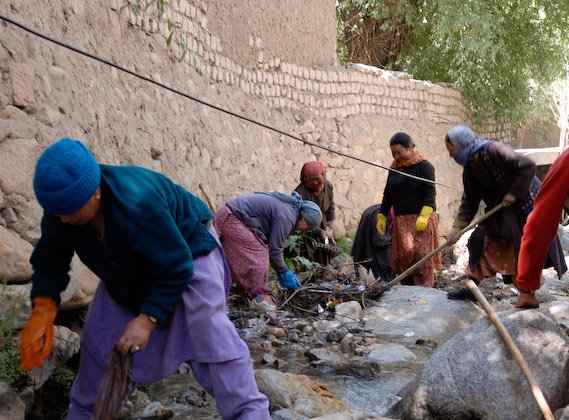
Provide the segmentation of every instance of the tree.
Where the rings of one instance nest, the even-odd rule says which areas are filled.
[[[491,115],[496,121],[509,121],[513,124],[534,119],[543,112],[546,103],[543,99],[544,86],[550,86],[553,81],[566,78],[569,58],[569,2],[564,0],[338,0],[337,5],[341,41],[338,45],[345,45],[347,58],[394,70],[407,71],[417,78],[437,82],[449,82],[462,89],[476,116],[483,118]]]

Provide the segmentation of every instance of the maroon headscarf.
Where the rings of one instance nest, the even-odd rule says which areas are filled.
[[[315,161],[311,161],[304,164],[301,170],[300,181],[308,188],[318,193],[322,191],[326,180],[326,173],[323,166],[320,162]]]

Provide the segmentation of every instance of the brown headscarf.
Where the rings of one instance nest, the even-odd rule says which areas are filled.
[[[326,179],[326,173],[323,166],[320,162],[315,161],[311,161],[304,164],[301,170],[300,181],[308,188],[318,193],[323,190]],[[309,183],[307,178],[315,178],[318,177],[317,180]]]

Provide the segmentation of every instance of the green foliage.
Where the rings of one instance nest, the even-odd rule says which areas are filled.
[[[350,255],[353,243],[354,235],[346,235],[336,239],[336,245],[340,248],[341,248],[344,253]]]
[[[435,82],[450,82],[462,89],[476,115],[481,118],[492,116],[498,121],[507,120],[513,123],[530,119],[536,114],[543,112],[544,98],[542,86],[547,86],[556,80],[566,77],[569,60],[569,2],[564,0],[376,0],[338,0],[338,13],[344,25],[344,39],[349,51],[359,51],[349,44],[371,33],[376,41],[383,41],[385,46],[394,49],[393,54],[378,55],[370,55],[367,64],[411,72],[414,77]],[[388,44],[377,33],[382,31],[399,40],[396,44]],[[367,43],[367,51],[382,50],[378,47],[372,49]]]
[[[170,8],[170,3],[165,0],[127,0],[120,10],[128,9],[133,12],[136,16],[143,12],[147,12],[152,13],[156,16],[158,20],[161,20],[168,6]],[[180,32],[181,24],[173,21],[167,17],[166,22],[168,33],[166,37],[166,44],[170,47],[174,41],[177,44],[181,51],[177,59],[181,63],[189,51],[189,47],[186,40],[182,36]]]
[[[51,375],[50,379],[52,379],[58,384],[65,389],[70,389],[71,386],[76,376],[76,372],[72,369],[64,365],[62,365]]]
[[[0,380],[6,382],[14,388],[19,389],[25,384],[26,376],[24,372],[19,368],[19,351],[18,342],[14,328],[15,322],[19,313],[21,312],[26,297],[22,294],[12,301],[7,310],[4,317],[0,322]],[[4,283],[1,294],[5,292],[6,281]]]
[[[296,256],[300,255],[300,246],[303,235],[301,232],[291,234],[287,237],[283,243],[283,248],[286,254],[289,255]]]
[[[309,270],[318,265],[318,264],[309,260],[305,257],[301,256],[301,250],[302,242],[307,239],[309,235],[300,231],[296,231],[287,237],[283,244],[283,246],[285,257],[285,262],[287,266],[291,271],[295,272]]]

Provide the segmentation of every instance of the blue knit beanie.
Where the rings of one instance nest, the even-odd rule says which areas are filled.
[[[34,191],[40,205],[48,212],[58,215],[69,215],[84,207],[100,185],[100,168],[94,157],[86,147],[79,141],[67,138],[63,138],[47,148],[39,158],[36,166],[34,178]]]

